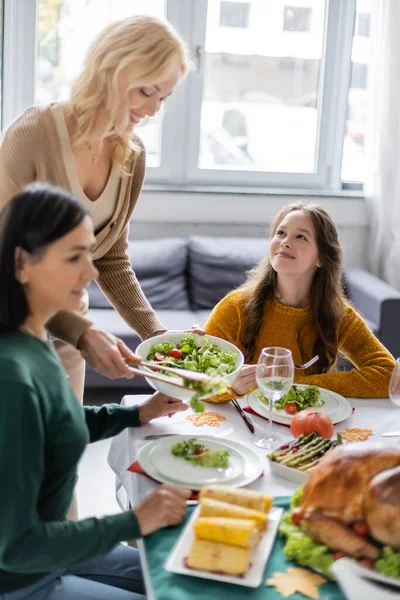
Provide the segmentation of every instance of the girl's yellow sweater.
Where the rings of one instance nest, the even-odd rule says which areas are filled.
[[[357,311],[345,302],[344,313],[338,328],[337,335],[339,351],[352,362],[355,368],[349,371],[314,374],[318,363],[306,370],[295,370],[294,383],[320,386],[349,397],[387,397],[390,379],[395,363],[391,354],[378,340]],[[290,349],[292,353],[294,364],[303,364],[313,357],[313,349],[318,333],[312,323],[310,307],[295,308],[284,305],[272,298],[266,301],[260,332],[257,340],[255,356],[251,363],[256,363],[263,347],[278,346]],[[205,326],[206,333],[225,339],[245,352],[241,342],[244,324],[244,311],[241,291],[234,291],[221,300],[213,310]],[[218,401],[228,400],[238,396],[231,391],[218,397]]]

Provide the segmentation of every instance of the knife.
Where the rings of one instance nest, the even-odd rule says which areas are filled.
[[[396,432],[389,432],[383,433],[382,432],[381,437],[396,437],[400,436],[400,431]]]
[[[251,420],[246,413],[245,413],[236,399],[235,399],[231,401],[233,405],[239,413],[244,421],[246,425],[252,434],[254,434],[255,430],[254,426]]]
[[[148,435],[144,437],[144,440],[152,440],[161,438],[166,437],[179,435],[183,435],[187,436],[191,434],[173,433],[164,433],[162,434],[156,434]]]

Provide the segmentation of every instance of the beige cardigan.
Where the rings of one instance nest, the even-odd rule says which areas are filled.
[[[101,289],[118,312],[130,326],[136,330],[142,339],[157,331],[165,329],[146,299],[134,273],[127,252],[130,218],[143,184],[145,168],[145,150],[140,138],[135,136],[135,142],[141,146],[142,150],[141,154],[133,153],[126,165],[127,172],[133,175],[121,175],[121,183],[119,196],[114,214],[96,237],[96,247],[93,253],[94,263],[99,272],[98,283]],[[49,107],[45,108],[32,107],[23,112],[0,136],[0,209],[17,192],[26,185],[34,181],[46,181],[71,191],[62,157],[62,152],[55,122]],[[62,311],[49,321],[48,328],[51,334],[76,347],[78,341],[83,332],[91,325],[90,321],[74,313]]]

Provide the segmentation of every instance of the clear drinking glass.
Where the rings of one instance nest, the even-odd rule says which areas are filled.
[[[397,357],[395,367],[392,374],[389,387],[389,396],[394,405],[400,408],[400,358]],[[397,441],[397,444],[400,445],[400,435]]]
[[[294,366],[291,351],[285,348],[277,347],[267,347],[262,350],[256,368],[256,380],[259,388],[262,393],[269,401],[269,418],[267,427],[262,435],[255,433],[252,438],[253,444],[262,448],[271,449],[278,441],[272,434],[272,408],[273,404],[282,398],[289,390],[293,384]]]

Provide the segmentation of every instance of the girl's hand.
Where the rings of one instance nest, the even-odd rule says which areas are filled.
[[[184,411],[188,409],[188,405],[180,400],[169,397],[160,392],[156,392],[148,399],[143,402],[139,407],[139,416],[141,425],[145,424],[155,418],[173,414],[180,411]]]
[[[186,500],[190,498],[191,492],[190,490],[175,487],[167,484],[163,484],[141,501],[133,510],[138,520],[141,533],[142,536],[146,536],[161,528],[179,524],[182,520],[184,516],[186,508]]]
[[[241,369],[238,375],[233,383],[232,382],[231,388],[233,392],[239,395],[243,395],[249,390],[256,385],[256,369],[257,365],[244,365]]]
[[[140,364],[141,359],[134,354],[125,344],[122,340],[104,330],[98,329],[92,325],[82,334],[78,342],[78,347],[83,357],[93,369],[112,379],[124,377],[129,378],[134,376],[125,361],[127,359],[134,363]]]

